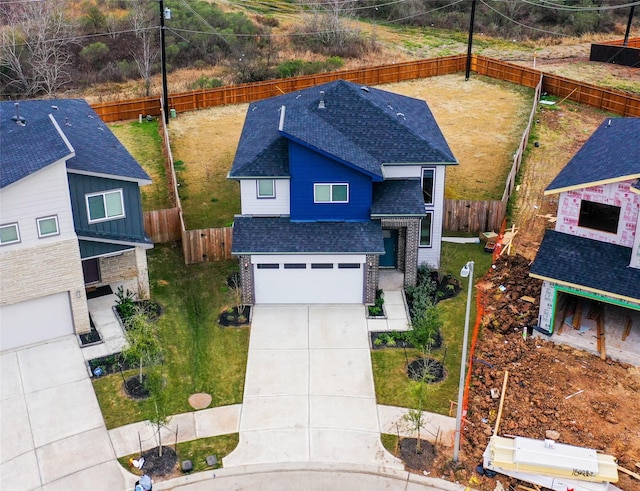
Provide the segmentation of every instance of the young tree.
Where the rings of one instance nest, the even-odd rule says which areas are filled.
[[[68,46],[76,42],[75,26],[65,17],[66,1],[60,1],[16,2],[0,4],[0,14],[7,23],[0,31],[0,40],[3,47],[0,53],[0,73],[6,83],[5,91],[25,96],[33,96],[43,93],[50,96],[71,80],[67,70],[73,59]]]
[[[162,350],[155,325],[149,319],[144,310],[140,308],[136,308],[134,314],[126,320],[126,336],[128,343],[128,347],[123,351],[123,356],[128,360],[138,364],[139,370],[139,382],[142,384],[144,380],[144,373],[143,368],[152,364],[160,358]]]

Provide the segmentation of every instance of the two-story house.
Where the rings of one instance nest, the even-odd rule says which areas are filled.
[[[0,349],[4,350],[47,340],[68,334],[87,332],[90,328],[86,290],[124,280],[137,280],[137,293],[142,299],[149,296],[146,250],[153,245],[144,232],[139,185],[150,183],[150,178],[84,100],[34,100],[17,103],[0,101]]]
[[[435,267],[439,266],[446,167],[457,163],[427,104],[420,100],[339,80],[334,82],[252,103],[249,108],[229,178],[239,180],[241,193],[241,215],[235,217],[232,253],[239,257],[243,301],[248,304],[301,303],[372,303],[375,298],[380,268],[393,268],[404,273],[404,285],[415,285],[418,265],[425,262]]]
[[[557,196],[558,208],[555,230],[548,230],[530,270],[530,276],[543,280],[538,329],[550,335],[556,332],[568,316],[573,316],[570,325],[580,330],[579,317],[586,320],[604,312],[605,327],[617,317],[622,319],[624,332],[608,338],[607,343],[620,343],[630,336],[640,340],[640,118],[611,118],[605,120],[545,190],[545,195]],[[597,336],[596,329],[590,329],[592,338]],[[606,333],[600,333],[606,339]]]

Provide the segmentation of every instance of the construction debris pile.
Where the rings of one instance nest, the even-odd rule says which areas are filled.
[[[528,277],[528,260],[517,256],[502,258],[487,276],[483,284],[486,327],[481,332],[474,351],[467,421],[463,435],[462,458],[466,470],[456,472],[456,477],[477,489],[494,490],[498,480],[508,489],[520,489],[518,485],[534,489],[531,484],[500,474],[478,473],[476,469],[484,464],[483,453],[487,450],[498,415],[505,371],[510,372],[505,389],[498,436],[507,438],[522,437],[591,449],[616,458],[618,466],[640,472],[640,407],[640,368],[600,358],[589,353],[565,346],[556,345],[543,337],[523,336],[523,328],[535,325],[538,311],[539,282]],[[626,491],[640,490],[640,480],[621,471],[615,486]],[[522,297],[533,297],[533,303]],[[517,306],[516,312],[509,305]]]
[[[538,308],[541,286],[541,281],[529,277],[529,260],[519,255],[510,256],[506,255],[500,257],[488,273],[478,285],[482,295],[485,313],[482,324],[492,330],[503,333],[532,327],[537,324]]]

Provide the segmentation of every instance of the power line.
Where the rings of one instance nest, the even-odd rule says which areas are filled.
[[[553,10],[576,11],[590,11],[613,10],[640,5],[640,1],[636,1],[619,5],[585,6],[573,6],[555,3],[548,0],[540,0],[540,3],[529,0],[521,0],[525,3],[542,8],[552,9]]]
[[[483,0],[480,0],[483,4],[496,13],[502,17],[506,19],[515,24],[525,28],[539,32],[561,36],[570,37],[569,35],[562,33],[551,31],[530,26],[524,24],[513,19],[509,17],[505,14],[496,9],[487,3]]]

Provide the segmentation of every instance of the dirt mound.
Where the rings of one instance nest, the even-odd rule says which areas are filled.
[[[539,337],[523,336],[523,328],[534,325],[537,319],[540,282],[528,277],[528,260],[518,256],[501,259],[483,280],[485,315],[485,325],[475,349],[469,398],[468,421],[463,435],[462,458],[465,468],[456,473],[457,479],[471,479],[476,489],[494,490],[496,478],[504,484],[510,480],[499,474],[495,479],[478,475],[473,469],[482,462],[482,454],[493,431],[500,401],[491,397],[491,389],[501,390],[506,369],[509,375],[499,434],[544,439],[548,430],[558,431],[557,442],[592,448],[617,457],[620,465],[637,471],[636,463],[640,461],[640,412],[634,409],[640,408],[640,368],[609,360],[603,360],[586,352],[558,345]],[[640,482],[620,472],[619,488],[626,490],[640,490]],[[535,304],[522,300],[523,295],[535,298]]]

